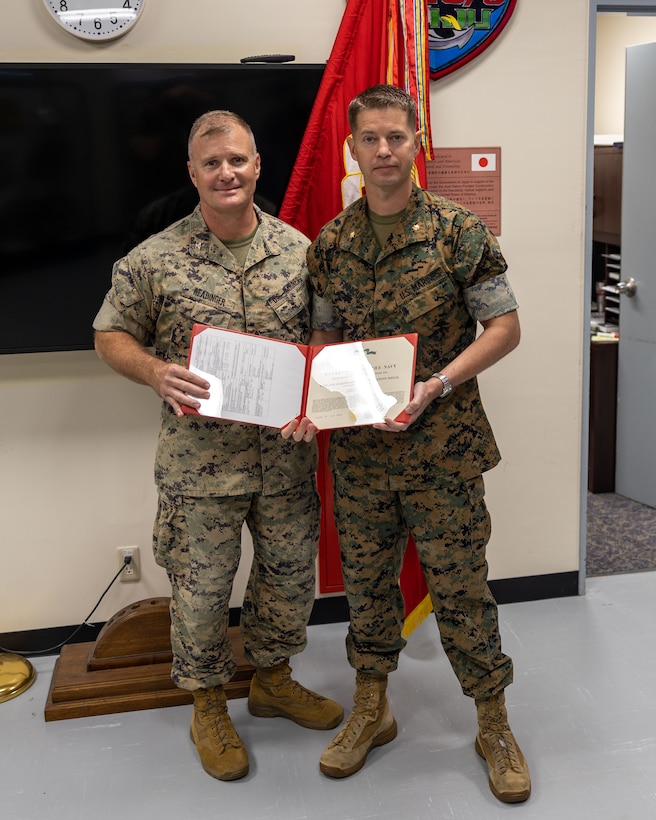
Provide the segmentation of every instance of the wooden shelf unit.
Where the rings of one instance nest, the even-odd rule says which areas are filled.
[[[623,146],[619,145],[605,146],[594,146],[593,246],[593,284],[601,282],[604,288],[604,324],[619,326],[620,321],[620,298],[615,289],[621,278],[621,219]]]

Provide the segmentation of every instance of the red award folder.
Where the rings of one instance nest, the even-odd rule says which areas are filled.
[[[319,430],[372,424],[388,418],[406,420],[405,407],[412,397],[416,358],[417,334],[391,336],[375,339],[318,346],[303,345],[196,323],[193,327],[187,368],[210,382],[210,398],[202,401],[199,410],[183,405],[183,412],[227,420],[281,428],[295,418],[308,417]]]

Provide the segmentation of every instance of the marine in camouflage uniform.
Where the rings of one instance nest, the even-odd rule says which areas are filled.
[[[361,170],[366,194],[321,229],[308,251],[308,269],[317,298],[332,308],[334,316],[315,316],[312,345],[413,333],[418,335],[415,390],[402,418],[332,432],[329,459],[335,486],[335,512],[350,619],[347,641],[348,660],[357,671],[353,710],[341,729],[321,755],[320,771],[334,778],[348,777],[363,768],[370,750],[394,740],[398,729],[387,698],[388,673],[396,669],[402,647],[403,602],[399,582],[408,530],[412,533],[439,627],[443,646],[464,692],[475,700],[479,730],[475,740],[476,752],[486,760],[491,791],[503,802],[524,802],[531,792],[529,769],[507,721],[504,690],[512,678],[512,660],[502,652],[496,604],[487,585],[486,549],[491,526],[484,500],[483,473],[498,464],[499,453],[479,395],[476,375],[513,350],[520,338],[517,305],[506,276],[507,267],[494,236],[472,212],[414,186],[411,172],[421,145],[416,105],[409,93],[390,85],[375,85],[358,94],[349,105],[349,151]],[[313,430],[305,417],[290,434],[299,441]]]
[[[208,112],[193,124],[189,140],[189,171],[201,201],[191,214],[141,243],[113,266],[112,285],[94,322],[98,354],[120,373],[152,387],[163,399],[154,472],[160,500],[154,530],[154,555],[171,580],[172,678],[177,685],[195,693],[191,734],[206,772],[224,781],[243,777],[249,770],[248,754],[228,715],[224,687],[236,669],[228,632],[229,601],[241,554],[242,529],[245,522],[253,539],[253,560],[241,612],[241,632],[245,657],[255,668],[248,699],[249,711],[260,717],[284,716],[308,728],[324,729],[336,726],[344,716],[342,706],[305,688],[291,678],[289,658],[305,649],[306,627],[314,600],[320,507],[315,481],[317,454],[315,442],[286,441],[278,430],[182,413],[181,402],[198,407],[198,399],[207,397],[208,382],[186,368],[194,322],[300,343],[310,341],[312,297],[306,263],[307,237],[253,205],[255,185],[261,164],[250,127],[233,112]]]
[[[480,698],[501,691],[512,679],[512,661],[501,652],[496,605],[488,589],[485,548],[491,533],[481,474],[498,464],[499,454],[474,378],[456,386],[446,400],[432,402],[404,433],[385,432],[368,426],[343,429],[331,432],[330,463],[335,479],[335,510],[351,621],[347,641],[349,662],[361,672],[388,673],[396,668],[404,641],[401,636],[404,608],[398,582],[408,530],[412,532],[440,628],[443,646],[466,695]],[[423,382],[442,369],[474,340],[477,322],[515,310],[517,305],[505,273],[507,266],[494,236],[474,214],[443,198],[413,186],[410,201],[383,248],[379,247],[368,217],[366,199],[361,199],[322,229],[307,258],[315,291],[333,306],[336,321],[320,330],[342,326],[345,341],[415,332],[418,336],[416,378]]]
[[[388,419],[372,426],[338,430],[332,434],[329,460],[334,474],[336,518],[350,619],[347,641],[348,659],[356,671],[355,705],[345,724],[321,755],[320,770],[330,777],[350,777],[362,768],[370,751],[393,740],[398,730],[386,695],[388,673],[396,669],[404,641],[401,633],[404,610],[399,581],[408,530],[412,533],[436,615],[443,646],[464,692],[475,700],[479,730],[475,740],[476,751],[486,761],[491,791],[504,803],[527,800],[531,790],[529,769],[507,721],[504,689],[512,680],[512,660],[502,652],[496,604],[487,585],[486,549],[491,526],[484,500],[483,473],[498,463],[499,453],[479,396],[476,375],[515,348],[520,336],[515,299],[506,277],[506,264],[494,237],[474,214],[448,200],[418,189],[412,182],[412,167],[420,147],[415,103],[405,91],[386,84],[362,91],[349,105],[349,148],[362,173],[366,194],[324,227],[308,252],[308,265],[315,293],[335,310],[333,318],[315,322],[312,344],[411,333],[418,334],[417,380],[413,397],[406,407],[407,421]],[[311,429],[304,418],[292,434],[299,440]]]
[[[398,584],[408,529],[412,532],[437,619],[444,648],[465,694],[480,698],[502,690],[512,679],[512,661],[501,652],[496,605],[488,589],[485,549],[491,531],[481,474],[498,464],[499,454],[474,378],[455,387],[448,399],[433,402],[405,432],[398,434],[361,426],[332,432],[329,461],[335,477],[335,509],[351,620],[347,642],[350,665],[365,672],[387,673],[395,669],[405,642],[401,636],[405,608]],[[316,292],[332,305],[347,341],[406,333],[418,333],[416,378],[423,382],[440,371],[475,339],[476,323],[518,308],[505,273],[507,266],[495,238],[475,214],[415,186],[407,208],[381,250],[368,220],[366,199],[361,199],[325,227],[309,251],[308,264]]]
[[[255,559],[241,611],[245,657],[256,666],[268,666],[302,650],[306,642],[306,626],[314,599],[319,507],[314,483],[317,461],[316,444],[283,440],[277,430],[254,425],[218,421],[192,415],[177,417],[168,404],[163,402],[154,470],[160,502],[155,529],[156,561],[168,571],[172,584],[173,679],[178,686],[193,689],[227,682],[236,670],[226,629],[230,594],[240,555],[242,522],[246,519],[253,537]],[[305,263],[306,237],[257,208],[259,228],[252,243],[244,276],[233,254],[211,235],[198,209],[194,213],[138,246],[114,266],[112,288],[94,322],[95,330],[125,330],[153,349],[157,357],[186,366],[193,323],[202,323],[306,344],[310,334],[310,292]]]

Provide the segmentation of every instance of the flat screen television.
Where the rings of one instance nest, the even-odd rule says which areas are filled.
[[[0,64],[0,354],[92,349],[92,321],[110,284],[112,263],[139,241],[191,211],[199,201],[186,169],[188,132],[195,118],[209,109],[229,109],[241,115],[252,126],[263,162],[256,200],[267,212],[278,213],[323,72],[324,65],[278,64],[5,64]]]

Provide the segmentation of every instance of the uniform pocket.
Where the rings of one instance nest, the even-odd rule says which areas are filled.
[[[471,511],[471,534],[473,554],[477,560],[485,560],[485,549],[491,535],[491,519],[484,498],[485,493],[484,480],[480,475],[465,484],[469,498],[469,503]]]
[[[267,306],[274,311],[282,325],[293,331],[293,340],[297,339],[299,332],[302,338],[310,332],[310,309],[309,304],[310,296],[307,284],[299,277],[287,286],[282,293],[270,297],[267,301]]]
[[[183,567],[188,566],[188,530],[181,496],[173,496],[160,493],[158,503],[158,507],[153,534],[153,549],[156,563],[163,568],[170,574],[180,575]]]
[[[241,316],[241,312],[235,304],[229,299],[199,290],[193,293],[179,295],[175,297],[171,306],[186,322],[212,325],[229,328],[232,318]]]
[[[410,322],[425,319],[427,314],[433,311],[449,311],[451,304],[456,292],[452,279],[446,273],[433,273],[416,282],[412,286],[403,288],[397,294],[397,307],[405,321]]]
[[[130,272],[126,275],[114,276],[113,287],[121,307],[124,309],[131,307],[139,302],[144,300],[144,296],[137,286]],[[121,269],[122,274],[126,273],[125,269]]]
[[[205,298],[192,298],[192,295],[177,295],[166,299],[160,317],[157,336],[163,340],[168,338],[167,354],[168,360],[180,364],[186,364],[188,356],[193,325],[201,324],[227,328],[234,327],[233,320],[235,309],[230,300],[226,300],[221,297],[214,297],[210,294],[204,294]]]

